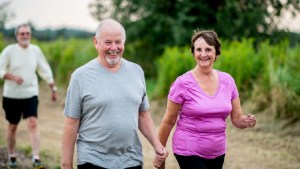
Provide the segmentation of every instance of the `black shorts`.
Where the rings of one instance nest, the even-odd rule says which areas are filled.
[[[77,169],[105,169],[105,168],[94,165],[90,163],[84,163],[86,164],[79,165],[78,164]],[[136,166],[134,167],[130,167],[125,169],[142,169],[142,166]]]
[[[38,98],[37,96],[33,96],[33,97],[26,99],[14,99],[3,97],[3,107],[7,121],[12,124],[17,124],[20,122],[22,115],[24,120],[25,119],[28,117],[33,116],[37,117]]]
[[[197,156],[184,156],[176,154],[174,154],[179,165],[181,169],[222,169],[224,161],[225,155],[225,154],[220,156],[213,159],[207,159]]]

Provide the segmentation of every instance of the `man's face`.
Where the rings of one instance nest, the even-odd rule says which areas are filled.
[[[19,45],[23,47],[27,47],[29,45],[31,37],[31,32],[29,28],[27,27],[20,27],[16,36],[17,41]]]
[[[110,67],[116,65],[120,61],[124,51],[124,44],[125,42],[124,37],[122,33],[122,29],[117,25],[111,24],[113,25],[103,25],[101,32],[99,37],[94,37],[94,44],[96,49],[97,49],[100,59],[105,65]]]

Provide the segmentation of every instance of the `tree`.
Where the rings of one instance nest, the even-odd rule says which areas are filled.
[[[4,30],[5,24],[8,20],[14,17],[13,13],[7,11],[7,8],[11,2],[12,1],[7,1],[3,2],[0,2],[0,30]]]
[[[172,46],[177,45],[181,46],[189,44],[191,35],[196,28],[203,29],[212,29],[216,31],[220,37],[228,39],[240,39],[243,37],[253,37],[268,36],[277,30],[277,24],[282,12],[289,10],[294,15],[300,11],[300,5],[299,0],[247,0],[200,0],[196,1],[190,0],[112,0],[110,4],[105,1],[95,0],[90,6],[91,14],[98,20],[109,17],[114,18],[121,22],[125,26],[127,33],[129,42],[136,44],[137,53],[141,56],[146,57],[151,61],[160,54],[166,46]],[[143,51],[147,48],[147,52]]]

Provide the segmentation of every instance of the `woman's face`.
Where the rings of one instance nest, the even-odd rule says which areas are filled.
[[[214,62],[217,56],[216,55],[216,50],[214,46],[211,46],[201,37],[194,42],[194,58],[199,66],[202,67],[210,67],[212,68]]]

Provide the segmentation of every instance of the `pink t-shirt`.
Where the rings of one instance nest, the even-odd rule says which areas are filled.
[[[177,78],[175,82],[171,86],[168,99],[178,104],[182,105],[177,122],[177,126],[173,138],[173,152],[176,154],[188,156],[196,155],[208,159],[212,159],[224,154],[226,150],[226,119],[232,110],[232,100],[238,98],[238,91],[234,80],[228,73],[217,71],[219,81],[216,93],[212,96],[206,95],[197,83],[190,70],[184,74]]]

